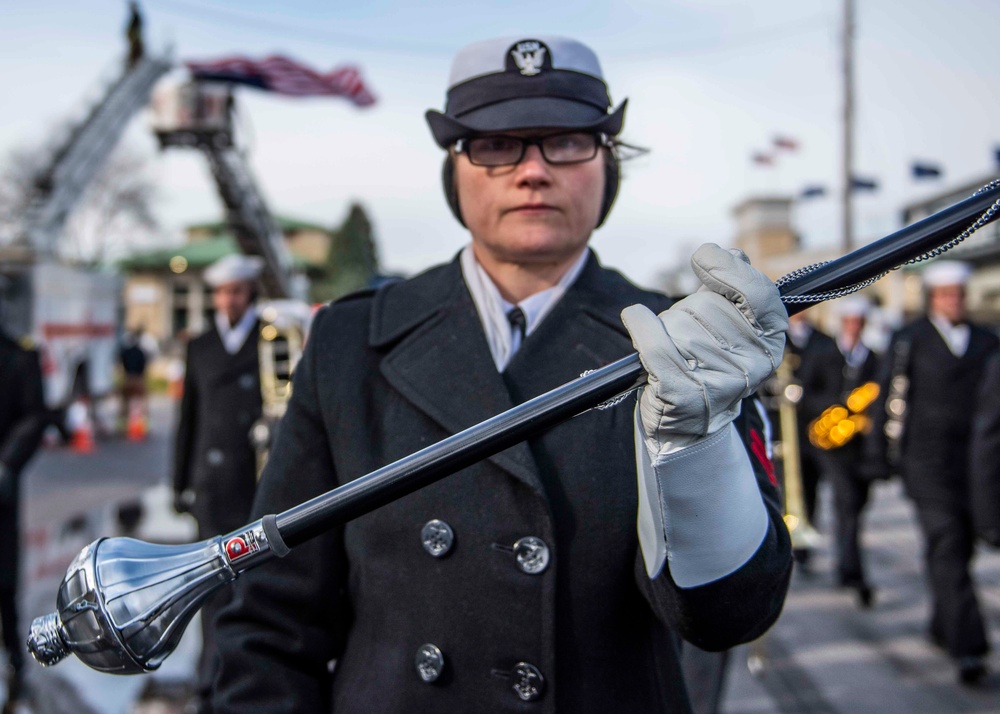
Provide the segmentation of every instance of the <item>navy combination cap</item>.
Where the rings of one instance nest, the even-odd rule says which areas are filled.
[[[581,42],[561,37],[505,38],[490,40],[470,45],[459,51],[452,65],[445,111],[428,110],[425,116],[437,143],[444,149],[462,138],[475,134],[539,128],[558,128],[598,131],[614,136],[621,132],[627,100],[614,109],[596,54]]]

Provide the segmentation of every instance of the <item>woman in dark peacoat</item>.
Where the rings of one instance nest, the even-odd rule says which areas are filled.
[[[635,528],[637,493],[632,399],[614,408],[582,414],[535,440],[517,446],[306,543],[283,560],[239,579],[234,604],[220,615],[218,634],[223,663],[214,703],[217,712],[539,712],[688,711],[679,663],[680,636],[708,649],[723,649],[759,636],[779,615],[792,563],[773,476],[762,459],[752,459],[771,523],[757,554],[732,575],[687,591],[674,585],[667,570],[651,582],[643,569]],[[501,375],[497,373],[457,261],[407,281],[334,304],[317,314],[278,442],[262,477],[254,515],[282,510],[380,467],[633,351],[618,313],[637,301],[659,311],[671,304],[664,296],[640,290],[590,256],[582,274]],[[517,544],[530,535],[546,543],[550,563],[535,575],[519,567]],[[530,674],[527,663],[544,676],[544,689],[537,701],[524,703],[511,687]],[[425,684],[414,661],[433,644],[444,659],[439,679]],[[746,401],[739,427],[746,443],[761,442],[758,412]],[[442,546],[425,530],[435,520],[449,525],[453,538],[440,558],[430,553]]]

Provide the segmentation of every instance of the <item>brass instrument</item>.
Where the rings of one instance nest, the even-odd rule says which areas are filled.
[[[873,420],[865,413],[880,395],[880,386],[875,382],[866,382],[850,392],[845,405],[835,404],[824,410],[821,415],[810,423],[808,436],[811,444],[823,450],[832,450],[842,447],[860,434],[867,434],[871,429]]]
[[[250,438],[255,450],[257,459],[257,475],[259,479],[267,460],[276,425],[285,412],[292,392],[292,373],[301,356],[311,320],[311,310],[307,304],[292,300],[276,300],[268,303],[260,311],[261,328],[258,349],[262,403],[262,415],[251,428]]]
[[[794,380],[794,371],[799,365],[800,357],[786,348],[784,356],[768,386],[773,396],[768,400],[772,407],[776,403],[778,408],[781,439],[774,444],[774,455],[782,461],[784,505],[784,522],[789,532],[793,549],[810,549],[822,543],[822,535],[813,527],[808,518],[803,495],[797,407],[803,395],[803,388]],[[766,633],[750,643],[746,664],[752,676],[763,677],[767,669]]]
[[[784,502],[785,506],[784,522],[790,533],[793,549],[810,549],[822,543],[822,537],[809,521],[803,495],[797,414],[797,405],[803,394],[802,386],[795,381],[793,374],[800,358],[786,350],[784,358],[776,371],[776,382],[780,390],[778,397],[781,438],[775,449],[782,462]]]

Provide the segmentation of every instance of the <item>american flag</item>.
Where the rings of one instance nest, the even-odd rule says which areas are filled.
[[[357,67],[346,65],[338,67],[327,73],[320,73],[300,63],[280,55],[273,55],[260,60],[238,56],[208,61],[189,61],[185,63],[194,78],[244,84],[290,96],[343,96],[362,108],[374,104],[376,99],[365,84]]]

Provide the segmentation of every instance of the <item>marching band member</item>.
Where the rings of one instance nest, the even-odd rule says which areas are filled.
[[[908,496],[913,500],[925,541],[925,559],[932,599],[932,615],[929,627],[929,638],[954,658],[960,683],[977,684],[986,674],[984,659],[989,647],[970,572],[975,540],[969,498],[969,445],[974,405],[987,361],[997,352],[998,340],[991,332],[966,320],[965,286],[972,272],[967,264],[953,261],[935,261],[924,271],[923,279],[927,294],[927,313],[893,335],[881,380],[885,408],[877,410],[876,433],[890,436],[892,443],[881,443],[887,454],[899,450],[893,467],[901,474]]]
[[[871,607],[873,591],[864,570],[860,541],[861,517],[868,500],[871,483],[869,472],[864,469],[863,441],[871,435],[862,433],[840,446],[824,453],[833,494],[836,567],[836,577],[838,586],[855,590],[861,608]],[[833,308],[839,319],[839,329],[835,340],[841,358],[832,364],[832,377],[840,406],[847,404],[849,395],[856,389],[876,379],[880,362],[877,354],[868,348],[862,338],[870,305],[864,297],[850,296],[834,302]]]
[[[258,349],[259,321],[256,308],[257,284],[264,263],[260,257],[234,254],[221,258],[205,270],[204,280],[213,289],[212,301],[215,312],[211,328],[188,343],[183,393],[175,441],[174,474],[175,508],[180,512],[190,512],[197,520],[200,540],[231,531],[245,523],[249,515],[256,485],[256,456],[250,438],[250,429],[262,412]],[[214,616],[232,596],[231,589],[223,589],[208,600],[201,610],[202,650],[199,667],[199,696],[205,709],[215,671]]]
[[[238,581],[235,600],[218,618],[222,666],[213,701],[216,712],[527,712],[690,711],[678,659],[681,637],[714,651],[756,638],[774,622],[785,598],[791,569],[790,545],[756,410],[746,398],[771,374],[782,355],[787,318],[774,285],[736,254],[707,244],[692,259],[705,288],[678,303],[639,288],[600,264],[587,242],[610,211],[621,177],[616,147],[626,105],[612,106],[597,58],[587,46],[565,38],[525,37],[482,42],[462,49],[453,63],[445,111],[426,113],[435,140],[446,152],[443,176],[446,199],[472,239],[452,262],[401,282],[344,299],[318,312],[295,376],[295,388],[258,490],[254,513],[275,513],[358,477],[637,349],[650,377],[638,401],[589,412],[308,542],[266,572],[249,573]]]
[[[790,318],[788,337],[788,352],[792,361],[794,380],[801,388],[801,397],[796,406],[796,420],[799,460],[799,469],[806,519],[812,524],[816,523],[818,490],[826,465],[823,455],[808,439],[809,424],[839,397],[838,391],[840,376],[833,373],[841,359],[834,339],[811,323],[806,315],[799,313]],[[794,553],[795,560],[804,572],[809,572],[811,550],[806,547],[796,546]],[[773,423],[780,424],[780,419],[774,418]]]

